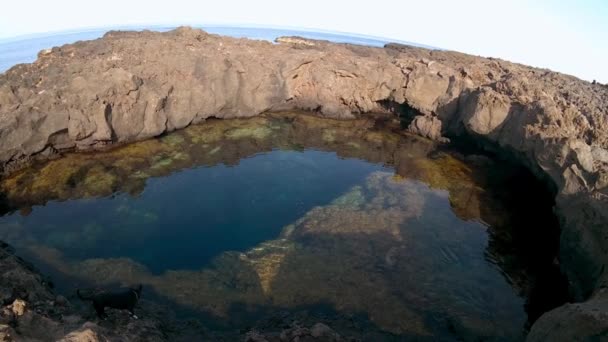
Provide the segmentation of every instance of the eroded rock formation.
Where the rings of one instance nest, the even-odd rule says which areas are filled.
[[[298,39],[280,39],[280,44],[215,36],[191,28],[181,28],[165,33],[145,32],[109,32],[102,39],[68,45],[43,52],[33,64],[16,66],[0,76],[0,164],[5,174],[35,159],[52,157],[67,149],[88,150],[108,145],[145,139],[214,117],[219,118],[250,117],[264,112],[296,109],[309,110],[326,117],[348,119],[372,112],[395,110],[401,114],[415,109],[419,116],[412,119],[408,129],[433,139],[467,134],[486,147],[510,156],[527,166],[555,190],[557,211],[562,229],[560,260],[563,269],[568,275],[577,298],[588,302],[575,307],[562,307],[544,316],[532,329],[531,339],[538,335],[538,328],[561,324],[576,330],[575,319],[565,323],[560,317],[583,315],[602,327],[608,326],[608,318],[587,312],[598,306],[606,310],[604,293],[598,290],[608,285],[608,276],[605,267],[608,259],[608,90],[603,86],[582,81],[570,76],[495,59],[476,57],[449,51],[434,51],[389,43],[384,49]],[[547,328],[549,338],[559,330]]]

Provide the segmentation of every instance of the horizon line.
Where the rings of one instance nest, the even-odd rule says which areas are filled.
[[[393,38],[362,34],[358,33],[303,27],[273,25],[269,25],[250,23],[200,23],[185,22],[181,23],[157,23],[153,24],[149,23],[133,24],[125,25],[93,26],[70,29],[29,33],[12,36],[0,37],[0,44],[51,36],[100,31],[123,30],[133,30],[137,31],[146,30],[157,30],[162,29],[171,30],[183,26],[187,26],[200,29],[211,28],[230,28],[253,29],[266,29],[296,31],[300,32],[330,34],[339,36],[359,38],[380,41],[399,43],[418,46],[430,49],[443,49],[438,47],[416,42]]]

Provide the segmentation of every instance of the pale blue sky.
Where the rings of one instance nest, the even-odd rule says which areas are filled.
[[[369,1],[314,0],[300,1],[276,0],[192,1],[182,0],[148,1],[107,0],[91,2],[83,0],[21,0],[4,2],[0,14],[0,39],[28,34],[89,28],[131,25],[227,24],[318,29],[362,34],[410,41],[479,55],[497,57],[567,73],[589,80],[595,79],[608,84],[608,0],[553,1],[547,0],[528,1],[522,0],[501,1],[481,0],[441,1],[436,0],[400,1],[377,0]]]

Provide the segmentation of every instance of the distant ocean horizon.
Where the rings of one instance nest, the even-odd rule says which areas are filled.
[[[171,30],[179,26],[162,26],[130,26],[95,28],[24,35],[22,36],[0,39],[0,74],[17,64],[24,63],[31,63],[36,60],[38,52],[45,49],[72,43],[77,41],[97,39],[103,36],[106,32],[114,30],[133,30],[140,31],[145,29],[162,32]],[[424,48],[437,49],[431,46],[417,43],[393,39],[340,32],[316,31],[307,29],[277,28],[239,26],[189,25],[193,27],[202,29],[209,33],[239,38],[245,38],[272,41],[281,36],[299,36],[312,39],[327,40],[332,42],[381,47],[390,42],[410,45]]]

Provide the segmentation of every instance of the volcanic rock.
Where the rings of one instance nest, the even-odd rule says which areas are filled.
[[[560,263],[570,280],[577,299],[586,302],[560,308],[545,315],[538,323],[551,321],[579,337],[591,333],[576,323],[592,315],[602,329],[608,328],[608,320],[589,311],[603,303],[607,295],[600,290],[608,285],[608,157],[608,88],[544,69],[533,68],[492,58],[483,58],[449,51],[431,50],[390,43],[384,48],[366,47],[297,38],[278,39],[279,43],[220,37],[186,26],[167,32],[108,32],[103,38],[66,45],[42,52],[34,63],[17,65],[0,76],[0,171],[9,173],[35,160],[54,158],[65,150],[88,150],[145,139],[213,118],[251,117],[268,111],[307,110],[328,118],[349,119],[379,112],[416,113],[408,129],[433,139],[449,136],[468,135],[485,147],[524,164],[553,189],[556,195],[556,212],[562,227]],[[10,270],[3,268],[1,282],[5,281]],[[23,277],[24,289],[35,284]]]

